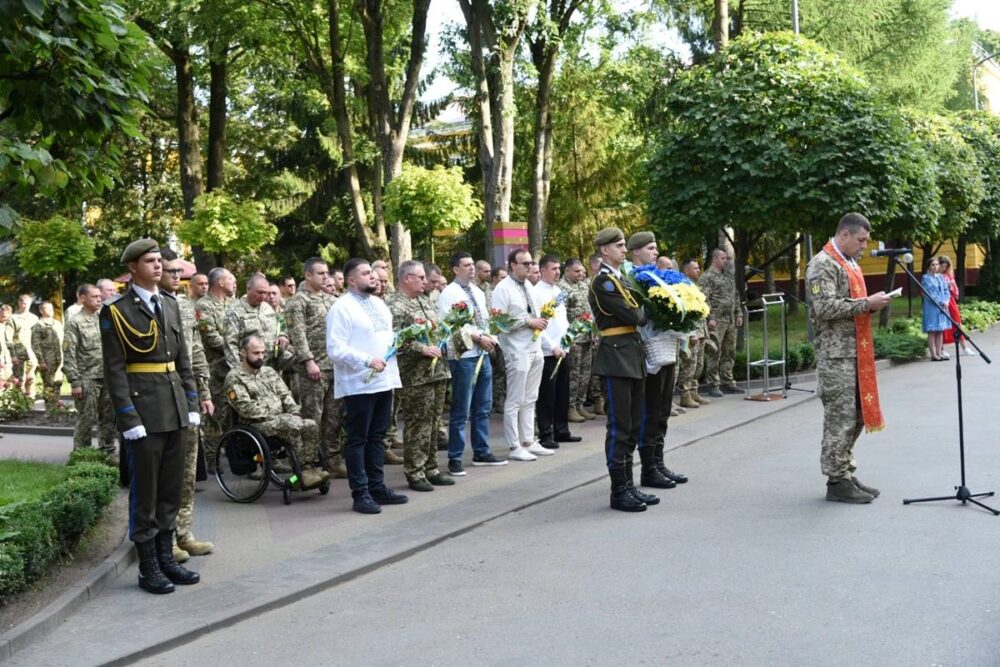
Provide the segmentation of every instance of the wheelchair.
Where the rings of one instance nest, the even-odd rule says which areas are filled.
[[[290,505],[292,492],[297,489],[302,473],[301,464],[292,447],[278,438],[267,438],[255,427],[245,424],[235,424],[226,431],[220,440],[215,456],[214,474],[221,489],[228,498],[239,503],[252,503],[262,496],[270,484],[282,491],[284,505]],[[316,488],[321,495],[328,495],[332,482],[328,480]]]

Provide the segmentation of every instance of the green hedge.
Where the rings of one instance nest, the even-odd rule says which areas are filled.
[[[881,359],[889,359],[895,361],[909,361],[923,358],[927,352],[927,336],[921,330],[921,324],[917,318],[893,320],[887,328],[875,329],[874,336],[875,357]]]
[[[958,305],[962,319],[963,327],[970,332],[974,330],[985,331],[995,324],[1000,320],[1000,303],[971,299]]]
[[[68,554],[86,530],[96,523],[105,507],[113,500],[117,492],[117,473],[115,469],[91,459],[92,455],[74,453],[70,458],[67,480],[44,494],[40,499],[0,506],[0,605],[12,594],[17,592],[41,576],[52,563],[62,556]],[[95,451],[102,461],[103,455]]]

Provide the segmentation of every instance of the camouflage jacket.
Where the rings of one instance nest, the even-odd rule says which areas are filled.
[[[229,403],[242,421],[251,422],[261,421],[282,414],[299,414],[299,408],[278,372],[274,369],[265,365],[255,371],[248,371],[240,364],[228,373],[226,378],[224,391]]]
[[[45,320],[39,319],[37,323],[32,327],[31,336],[32,347],[40,363],[44,363],[52,370],[57,369],[62,363],[63,353],[62,349],[63,333],[63,327],[62,323],[54,319]]]
[[[564,278],[559,281],[558,286],[567,296],[566,306],[567,314],[567,318],[570,323],[576,320],[585,313],[593,315],[591,309],[588,299],[590,290],[590,283],[589,279],[584,279],[574,284]],[[590,343],[593,339],[592,335],[589,334],[578,337],[577,343]]]
[[[233,300],[229,299],[218,301],[210,295],[206,295],[197,301],[195,305],[196,318],[203,345],[203,349],[210,371],[212,391],[217,393],[222,390],[225,378],[229,370],[229,365],[226,359],[225,350],[225,315],[229,306]]]
[[[484,283],[475,283],[483,292],[485,297],[486,305],[488,310],[492,308],[492,295],[493,287],[491,281],[487,281]]]
[[[225,318],[225,355],[230,368],[240,367],[238,347],[241,340],[251,334],[259,336],[263,341],[267,351],[265,361],[268,365],[280,367],[283,362],[290,361],[292,352],[286,348],[280,350],[276,343],[279,333],[283,333],[283,318],[279,318],[270,305],[265,302],[260,303],[256,308],[250,306],[244,297],[231,303],[228,308]]]
[[[209,390],[210,372],[202,341],[194,302],[183,294],[172,295],[177,302],[180,311],[184,338],[192,366],[192,369],[201,401],[210,400],[211,396]]]
[[[820,251],[809,263],[806,273],[807,294],[809,301],[809,313],[813,331],[816,361],[831,359],[856,357],[856,338],[854,317],[868,312],[868,301],[851,299],[848,277],[845,271],[834,258],[824,251]]]
[[[740,313],[734,276],[728,272],[720,272],[710,267],[703,272],[698,282],[698,286],[705,295],[710,307],[710,319],[727,322],[734,322]]]
[[[444,355],[434,364],[433,359],[422,354],[419,347],[425,343],[417,343],[407,342],[396,355],[401,382],[405,387],[416,386],[450,378],[450,370],[447,359]],[[387,304],[392,314],[394,328],[398,331],[414,323],[419,319],[429,322],[437,323],[439,319],[437,311],[430,297],[426,295],[420,295],[411,298],[398,291],[388,298]],[[433,363],[434,370],[430,371]]]
[[[22,326],[19,320],[11,315],[2,323],[3,331],[7,348],[10,355],[13,359],[25,360],[28,356],[27,348],[23,342],[23,337]]]
[[[83,311],[71,318],[65,326],[63,348],[63,374],[72,387],[81,387],[83,380],[103,379],[103,356],[98,314],[89,315],[86,311]]]
[[[304,362],[313,359],[324,373],[332,372],[332,363],[326,351],[326,316],[337,297],[321,292],[311,292],[307,288],[296,292],[286,303],[285,320],[289,338],[295,354],[296,371],[305,373]]]

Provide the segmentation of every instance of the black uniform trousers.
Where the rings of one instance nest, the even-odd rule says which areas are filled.
[[[569,359],[564,359],[557,372],[555,378],[551,378],[556,365],[557,359],[554,355],[544,357],[543,368],[536,408],[536,415],[539,439],[543,441],[552,439],[556,436],[564,436],[569,435],[568,411],[569,407],[569,379],[570,363]]]
[[[131,541],[142,543],[154,539],[159,532],[175,529],[176,519],[180,506],[185,466],[185,428],[171,431],[147,434],[144,438],[129,441],[123,439],[128,445],[128,457],[130,469],[129,522],[129,533]]]
[[[606,403],[607,427],[605,446],[607,464],[613,486],[627,481],[632,464],[632,457],[640,438],[644,405],[643,395],[645,384],[645,379],[602,376],[602,385]]]
[[[642,424],[638,444],[639,449],[649,446],[662,447],[667,433],[668,423],[672,405],[675,371],[676,365],[672,364],[660,368],[656,373],[647,375],[645,382],[645,397],[641,420]]]

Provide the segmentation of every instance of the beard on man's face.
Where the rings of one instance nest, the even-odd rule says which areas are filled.
[[[264,360],[262,356],[261,358],[251,359],[247,360],[248,365],[255,369],[260,369],[264,364]]]
[[[377,293],[378,289],[378,285],[371,285],[371,284],[365,287],[364,287],[362,291],[367,294],[373,294]]]

